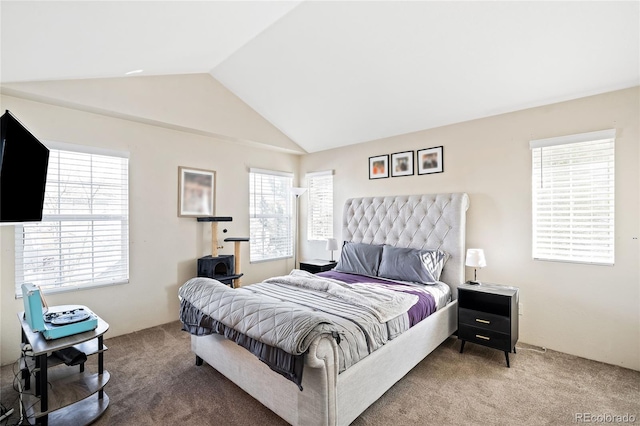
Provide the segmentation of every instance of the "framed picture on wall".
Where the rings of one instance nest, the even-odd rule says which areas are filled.
[[[178,216],[183,217],[203,217],[214,216],[215,198],[215,171],[204,170],[184,167],[179,167],[178,209]]]
[[[417,151],[418,174],[421,175],[426,174],[439,173],[443,172],[443,146],[424,149]]]
[[[414,151],[407,151],[403,152],[395,153],[391,155],[391,173],[392,177],[405,176],[409,176],[414,174]]]
[[[389,166],[388,164],[389,160],[389,155],[381,155],[379,156],[369,157],[369,179],[389,178]]]

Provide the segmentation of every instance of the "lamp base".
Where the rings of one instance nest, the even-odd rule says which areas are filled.
[[[472,285],[481,285],[481,282],[477,281],[467,281],[467,284]]]

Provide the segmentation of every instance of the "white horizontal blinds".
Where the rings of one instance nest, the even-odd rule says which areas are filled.
[[[308,240],[323,240],[333,237],[333,171],[318,172],[306,174],[309,194],[308,215]]]
[[[564,137],[531,141],[533,155],[533,255],[534,259],[566,261],[599,264],[614,264],[614,207],[615,175],[614,166],[615,130],[610,130]]]
[[[127,282],[129,277],[128,208],[128,159],[125,154],[119,156],[51,149],[48,169],[42,222],[25,223],[16,227],[16,292],[21,295],[21,283],[26,282],[35,284],[46,290],[58,290],[69,288]]]
[[[293,196],[291,191],[293,182],[293,175],[289,173],[275,172],[257,169],[250,169],[250,261],[255,262],[289,257],[293,256],[293,229],[292,225],[293,205]]]

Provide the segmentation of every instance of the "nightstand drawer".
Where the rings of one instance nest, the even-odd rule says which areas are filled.
[[[465,308],[459,308],[459,321],[460,323],[488,330],[492,330],[497,332],[508,333],[510,332],[510,321],[509,317],[489,313]]]
[[[466,325],[461,325],[458,330],[458,338],[461,339],[496,349],[509,352],[512,349],[510,339],[508,334],[501,333],[490,330],[480,328]]]

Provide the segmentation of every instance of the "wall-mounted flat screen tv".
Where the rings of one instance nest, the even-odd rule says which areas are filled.
[[[42,217],[49,153],[49,149],[43,144],[7,110],[1,117],[0,162],[0,223],[10,222],[42,221]]]

